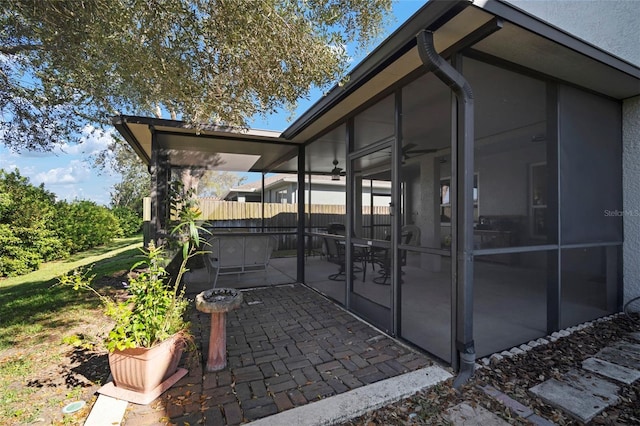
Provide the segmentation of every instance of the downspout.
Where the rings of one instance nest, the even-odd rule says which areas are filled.
[[[473,337],[473,212],[474,140],[474,105],[471,87],[464,77],[435,50],[432,31],[423,30],[417,36],[417,45],[420,57],[425,67],[443,82],[451,88],[462,108],[458,109],[458,121],[462,126],[462,130],[458,125],[457,150],[456,160],[457,164],[458,187],[464,191],[457,191],[457,214],[455,219],[457,224],[455,281],[457,297],[456,316],[456,347],[460,357],[459,371],[454,381],[454,388],[458,388],[473,375],[476,355]]]

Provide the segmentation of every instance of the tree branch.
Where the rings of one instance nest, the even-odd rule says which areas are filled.
[[[14,55],[21,52],[26,51],[31,51],[40,49],[43,45],[25,44],[20,44],[13,46],[0,46],[0,53],[8,55]]]

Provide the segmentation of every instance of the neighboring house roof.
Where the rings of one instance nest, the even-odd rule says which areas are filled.
[[[272,176],[265,177],[264,181],[265,189],[266,190],[276,187],[283,183],[293,183],[297,184],[297,176],[290,174],[276,174]],[[222,198],[227,199],[232,193],[241,194],[260,193],[262,186],[262,181],[256,181],[231,188],[228,191]],[[345,177],[341,177],[338,181],[332,180],[331,176],[325,175],[313,175],[311,178],[312,191],[315,185],[343,187],[346,185]],[[389,189],[391,185],[390,182],[382,181],[373,181],[374,188],[379,189]],[[309,182],[309,176],[305,176],[305,182]]]

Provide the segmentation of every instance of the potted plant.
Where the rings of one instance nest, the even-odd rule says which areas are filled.
[[[109,363],[115,386],[143,394],[155,393],[162,384],[176,374],[181,356],[186,345],[191,339],[186,313],[189,303],[181,283],[189,259],[199,254],[200,236],[195,221],[200,214],[194,204],[173,194],[171,198],[172,214],[177,219],[172,230],[170,239],[173,243],[166,246],[180,249],[175,254],[180,260],[176,273],[171,277],[165,268],[165,249],[152,243],[144,250],[145,259],[135,264],[130,271],[126,298],[120,301],[101,294],[90,285],[94,277],[77,270],[58,279],[60,284],[91,291],[99,297],[105,308],[105,314],[115,322],[106,339],[106,347],[109,352]],[[192,198],[192,192],[182,193],[187,197]],[[175,191],[180,185],[172,185]]]

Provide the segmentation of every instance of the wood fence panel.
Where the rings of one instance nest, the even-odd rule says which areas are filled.
[[[212,228],[262,228],[262,213],[263,209],[261,203],[249,202],[221,201],[201,197],[198,202],[203,218]],[[297,227],[297,204],[264,203],[264,225],[266,231],[294,231]],[[316,232],[325,230],[330,223],[345,223],[346,205],[339,205],[312,204],[305,206],[307,228]],[[373,206],[374,223],[382,228],[390,224],[389,206]],[[296,235],[283,235],[280,239],[279,249],[292,249],[296,247],[295,241]],[[370,218],[371,206],[363,206],[364,226],[370,226]],[[383,233],[383,229],[377,229],[374,234],[378,239]]]

